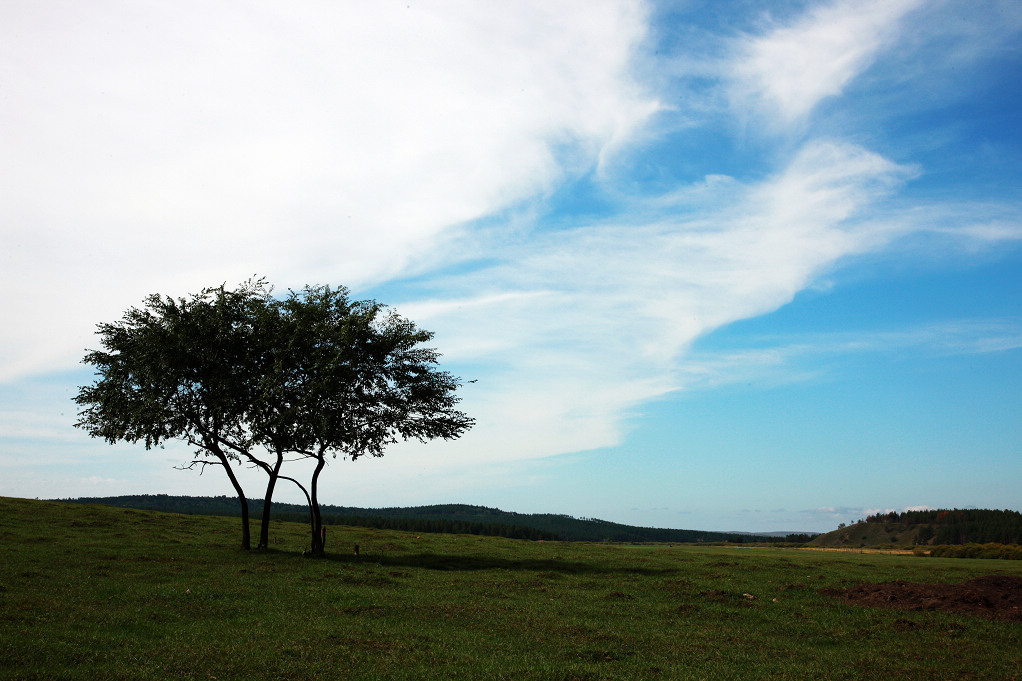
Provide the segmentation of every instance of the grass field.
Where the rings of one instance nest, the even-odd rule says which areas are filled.
[[[625,679],[1022,679],[1022,625],[944,613],[858,608],[819,594],[818,589],[871,581],[957,582],[983,574],[1022,574],[1022,562],[689,545],[622,545],[533,542],[460,535],[415,535],[389,531],[330,527],[327,559],[302,558],[307,529],[286,522],[273,526],[271,552],[245,552],[238,549],[238,519],[180,515],[0,497],[0,679],[531,679],[547,681]]]

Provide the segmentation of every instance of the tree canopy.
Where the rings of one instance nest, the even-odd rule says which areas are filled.
[[[473,425],[473,420],[457,408],[462,380],[437,368],[440,354],[426,345],[434,336],[376,301],[352,301],[346,287],[308,286],[278,299],[264,280],[257,278],[232,291],[221,285],[180,300],[151,294],[142,308],[130,308],[118,322],[97,325],[103,349],[89,352],[82,362],[96,366],[97,381],[81,388],[75,400],[82,408],[76,425],[109,442],[143,442],[147,449],[176,438],[194,446],[196,457],[186,467],[214,465],[224,468],[242,505],[243,547],[250,546],[247,501],[232,467],[249,464],[268,473],[259,546],[266,546],[272,496],[278,479],[286,479],[300,486],[309,503],[313,553],[323,553],[323,529],[317,492],[320,475],[330,457],[382,456],[387,446],[401,439],[455,439]],[[313,459],[315,468],[308,486],[281,473],[286,456]]]

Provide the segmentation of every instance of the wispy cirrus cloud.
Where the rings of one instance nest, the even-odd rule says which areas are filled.
[[[850,329],[846,331],[825,333],[805,333],[789,337],[745,338],[742,347],[690,351],[678,372],[680,383],[688,390],[712,389],[724,385],[754,383],[759,386],[772,386],[810,381],[834,380],[842,370],[836,359],[848,360],[869,355],[882,355],[890,357],[927,357],[934,358],[1007,352],[1022,349],[1022,319],[964,319],[950,320],[898,329]]]
[[[853,145],[823,141],[806,145],[784,170],[756,185],[717,180],[725,189],[698,210],[677,215],[665,204],[658,220],[640,223],[587,225],[538,235],[526,245],[504,251],[499,264],[430,284],[438,300],[459,300],[457,306],[438,302],[398,304],[399,311],[435,329],[450,361],[467,365],[484,361],[501,368],[468,393],[481,423],[459,446],[470,450],[486,441],[488,456],[528,457],[618,444],[624,431],[623,422],[637,405],[680,387],[684,353],[696,338],[722,325],[777,309],[810,283],[816,274],[844,257],[878,247],[889,237],[863,216],[916,172]]]
[[[732,58],[725,68],[731,105],[780,129],[802,123],[822,99],[839,95],[850,81],[874,63],[883,49],[893,44],[897,38],[902,18],[923,3],[919,0],[872,0],[868,2],[837,2],[811,9],[802,17],[792,23],[774,27],[762,33],[744,35],[734,41]]]

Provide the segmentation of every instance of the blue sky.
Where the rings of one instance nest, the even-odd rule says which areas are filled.
[[[112,321],[153,291],[177,296],[262,273],[279,289],[324,283],[347,285],[356,297],[377,298],[434,332],[447,369],[475,382],[463,388],[464,406],[478,426],[456,443],[398,444],[381,459],[332,462],[321,495],[326,503],[365,506],[474,503],[521,512],[565,513],[640,525],[713,530],[828,530],[877,510],[935,507],[1019,508],[1022,482],[1022,6],[1010,1],[899,0],[844,2],[413,2],[343,3],[214,2],[70,4],[43,0],[0,7],[0,282],[9,293],[0,303],[0,495],[47,498],[141,493],[226,494],[225,476],[177,471],[186,449],[100,444],[75,430],[73,396],[92,374],[78,363],[99,321]],[[244,470],[247,492],[261,494],[260,476]]]

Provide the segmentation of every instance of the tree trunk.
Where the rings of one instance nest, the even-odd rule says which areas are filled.
[[[240,487],[235,488],[238,494],[241,507],[242,535],[242,539],[241,546],[243,550],[251,550],[250,537],[249,512],[247,500]]]
[[[268,548],[268,536],[270,521],[273,491],[283,462],[283,454],[278,450],[275,464],[272,471],[267,471],[269,475],[269,479],[266,490],[262,513],[260,533],[259,541],[257,549],[264,549]]]
[[[250,538],[249,511],[247,499],[239,482],[232,469],[228,458],[221,452],[217,452],[217,456],[221,461],[237,494],[241,507],[242,531],[242,537],[241,548],[245,550],[250,550]]]
[[[325,539],[320,509],[317,495],[318,483],[318,477],[326,462],[322,452],[317,458],[317,464],[312,477],[311,486],[312,526],[312,555],[317,556],[321,556],[325,555]]]

